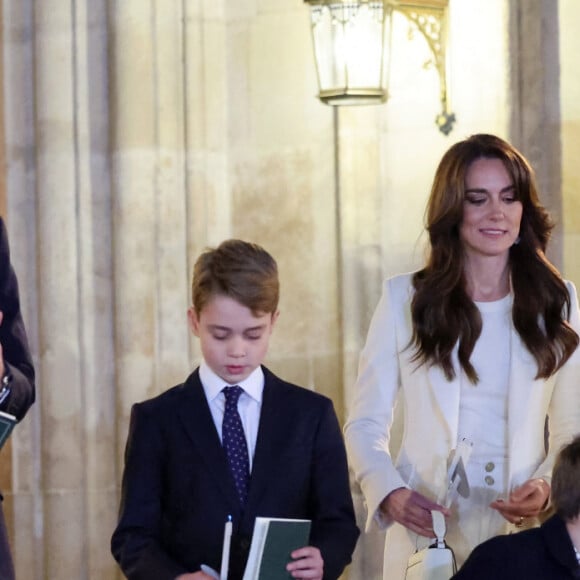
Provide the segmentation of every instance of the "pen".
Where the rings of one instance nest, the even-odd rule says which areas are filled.
[[[224,538],[223,542],[222,555],[220,576],[220,580],[227,580],[229,565],[230,546],[231,542],[232,530],[232,516],[228,514],[228,518],[225,524],[224,531]]]
[[[10,387],[4,385],[0,391],[0,405],[4,402],[9,395],[11,391]]]
[[[201,564],[201,571],[203,572],[212,578],[216,580],[220,580],[220,577],[217,572],[210,567],[204,564]]]

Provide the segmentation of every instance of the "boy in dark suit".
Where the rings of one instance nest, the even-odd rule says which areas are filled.
[[[35,400],[35,375],[24,325],[21,314],[17,279],[11,264],[8,238],[3,219],[0,216],[0,410],[10,414],[21,420]],[[0,579],[10,580],[15,577],[3,512],[1,504],[2,497],[0,494]]]
[[[220,570],[225,521],[232,516],[233,528],[228,580],[242,579],[256,516],[312,519],[310,545],[294,551],[288,569],[294,578],[336,580],[350,561],[359,532],[355,523],[344,444],[332,403],[328,398],[281,380],[261,364],[268,350],[270,336],[278,316],[279,283],[276,262],[263,248],[240,240],[229,240],[201,255],[195,265],[192,288],[193,305],[188,312],[190,327],[199,339],[204,362],[182,384],[133,407],[127,446],[119,523],[112,537],[112,552],[129,580],[212,580],[201,565]],[[241,448],[231,458],[230,447],[242,442]],[[232,443],[230,430],[239,438]],[[228,402],[235,391],[234,403]]]

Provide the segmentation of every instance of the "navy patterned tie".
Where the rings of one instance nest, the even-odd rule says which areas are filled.
[[[247,496],[247,491],[249,475],[249,459],[247,445],[240,416],[237,408],[238,400],[243,390],[240,386],[236,386],[223,388],[223,391],[226,399],[222,427],[222,442],[235,483],[239,498],[242,505],[244,504]]]

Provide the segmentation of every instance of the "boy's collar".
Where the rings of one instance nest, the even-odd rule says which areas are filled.
[[[202,358],[199,369],[199,376],[207,398],[209,402],[219,395],[223,389],[228,384],[211,369]],[[264,373],[260,365],[244,380],[235,384],[240,386],[249,395],[258,402],[261,403],[262,399],[262,394],[265,381]]]

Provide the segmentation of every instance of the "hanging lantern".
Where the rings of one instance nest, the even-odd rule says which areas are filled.
[[[424,37],[431,52],[440,82],[440,99],[443,111],[436,116],[436,124],[443,133],[448,134],[451,130],[456,117],[449,110],[447,82],[446,35],[448,0],[419,0],[406,2],[395,0],[305,0],[311,10],[311,27],[319,88],[319,98],[325,103],[331,105],[363,105],[384,103],[388,97],[388,84],[391,53],[397,47],[391,47],[392,16],[394,11],[401,12]]]

